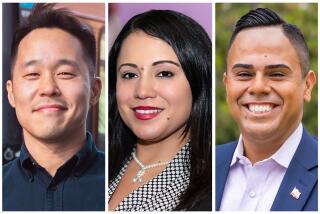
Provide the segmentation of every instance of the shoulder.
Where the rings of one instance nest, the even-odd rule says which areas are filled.
[[[95,159],[94,160],[91,168],[93,169],[91,170],[95,170],[98,173],[103,173],[104,175],[105,165],[105,153],[99,150],[98,150],[95,155]]]
[[[210,194],[206,195],[207,196],[195,204],[195,206],[194,206],[190,209],[187,211],[212,211],[212,196],[210,191]]]
[[[19,162],[19,158],[17,158],[9,162],[4,165],[3,166],[2,168],[3,172],[3,176],[6,176],[4,175],[10,173],[10,171],[14,170],[17,166],[17,165]]]
[[[3,181],[4,183],[10,180],[16,176],[14,175],[17,175],[19,169],[19,165],[20,161],[19,158],[17,158],[7,163],[2,167],[3,175]]]
[[[318,138],[315,136],[311,136],[305,128],[303,131],[303,133],[301,141],[305,141],[309,143],[309,146],[312,146],[314,148],[318,148]]]
[[[311,183],[311,181],[316,182],[317,182],[318,176],[318,144],[317,142],[304,128],[302,137],[300,141],[299,145],[290,163],[287,171],[286,174],[290,175],[290,179],[291,178],[302,176],[305,180],[308,179],[307,183]]]
[[[303,132],[303,134],[301,139],[300,144],[297,150],[298,152],[301,151],[306,155],[310,157],[310,155],[313,156],[317,156],[318,150],[318,140],[317,138],[310,135],[304,127]]]
[[[228,143],[216,146],[216,166],[217,166],[222,163],[225,163],[226,161],[231,160],[234,152],[237,145],[237,141],[233,141],[233,142]]]
[[[234,142],[225,143],[227,144],[217,145],[216,148],[216,155],[228,153],[232,152],[233,153],[237,145],[237,141],[232,141]]]
[[[103,161],[104,163],[105,159],[105,153],[102,151],[98,150],[96,154],[96,157],[98,161]]]

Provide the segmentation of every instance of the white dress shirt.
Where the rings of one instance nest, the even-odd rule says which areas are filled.
[[[270,210],[286,171],[302,138],[303,128],[301,122],[298,127],[278,150],[278,151],[268,158],[258,162],[253,165],[248,158],[243,155],[243,144],[241,134],[230,165],[230,169],[224,190],[220,210],[223,211],[266,211]]]

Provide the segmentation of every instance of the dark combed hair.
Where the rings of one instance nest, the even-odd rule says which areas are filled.
[[[15,32],[11,48],[11,64],[13,68],[15,62],[19,45],[22,39],[26,36],[32,31],[39,28],[58,28],[65,31],[69,33],[78,39],[82,45],[84,57],[87,63],[89,69],[90,77],[94,77],[96,68],[96,43],[94,35],[91,28],[87,25],[79,21],[71,12],[64,8],[54,9],[55,4],[51,4],[37,3],[33,8],[29,17],[21,22]]]
[[[239,19],[232,34],[229,44],[229,49],[239,32],[245,29],[256,27],[271,26],[280,26],[285,36],[287,37],[294,48],[298,56],[302,74],[305,76],[308,72],[310,68],[309,61],[309,51],[304,37],[302,33],[298,27],[294,25],[286,23],[278,14],[271,10],[267,8],[258,8],[254,10],[251,10],[246,14]]]
[[[190,85],[192,93],[192,109],[184,133],[190,133],[191,145],[191,175],[190,184],[186,191],[182,196],[181,201],[176,210],[182,210],[191,208],[204,198],[211,196],[212,178],[212,160],[211,123],[212,125],[211,102],[212,89],[211,82],[212,54],[211,50],[212,46],[211,41],[203,28],[196,22],[190,18],[178,12],[167,10],[153,10],[137,15],[130,19],[123,28],[115,41],[109,53],[109,134],[110,138],[109,147],[109,183],[116,177],[124,163],[128,158],[137,140],[136,136],[132,132],[124,123],[119,114],[116,98],[117,64],[117,59],[123,42],[126,37],[133,32],[140,30],[147,34],[161,39],[169,44],[173,49],[178,58],[183,70]]]

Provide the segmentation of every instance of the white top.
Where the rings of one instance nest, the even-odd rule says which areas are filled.
[[[220,208],[221,211],[266,211],[270,210],[286,171],[292,159],[301,140],[303,132],[302,124],[300,123],[298,127],[278,150],[278,151],[268,158],[258,162],[253,165],[248,158],[243,155],[243,144],[241,134],[236,148],[230,165],[230,169],[224,190],[224,192]]]

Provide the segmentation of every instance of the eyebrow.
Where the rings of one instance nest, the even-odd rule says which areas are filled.
[[[63,65],[69,65],[73,67],[79,68],[79,66],[77,62],[72,60],[66,59],[61,59],[56,62],[54,67],[57,67]],[[40,60],[31,60],[24,63],[24,65],[22,66],[26,67],[35,65],[40,64]]]
[[[288,66],[284,64],[275,64],[273,65],[269,65],[265,66],[265,69],[270,69],[281,68],[285,68],[290,70],[292,69]]]
[[[270,69],[281,68],[285,68],[290,70],[292,69],[288,66],[284,64],[271,64],[273,65],[268,65],[263,68],[266,69]],[[239,68],[253,69],[255,67],[251,64],[242,64],[238,63],[240,64],[235,64],[232,68],[232,69]]]
[[[174,65],[180,68],[180,64],[176,62],[169,60],[162,60],[154,62],[153,61],[152,66],[160,65],[159,64],[169,63]]]
[[[155,66],[161,64],[169,63],[174,65],[180,68],[180,64],[176,62],[169,60],[162,60],[158,61],[154,62],[153,61],[152,66]],[[132,68],[137,68],[139,67],[135,64],[131,63],[124,63],[120,65],[118,69],[119,71],[121,67],[125,66],[134,67]]]
[[[132,68],[137,68],[139,67],[135,64],[131,63],[125,63],[121,64],[118,69],[119,71],[121,67],[125,66],[134,67]]]
[[[23,67],[26,67],[38,64],[40,63],[39,60],[30,60],[26,62],[23,64]]]
[[[54,67],[56,68],[62,65],[68,65],[73,67],[79,70],[80,69],[79,65],[76,61],[67,59],[59,59],[57,63],[56,62]]]
[[[238,64],[233,65],[232,69],[239,68],[253,69],[255,67],[251,64],[242,64],[238,63]]]

